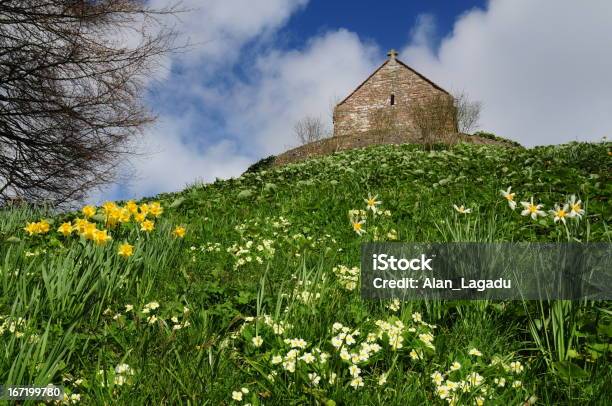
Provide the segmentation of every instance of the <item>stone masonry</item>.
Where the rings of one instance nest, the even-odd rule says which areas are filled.
[[[411,118],[410,109],[411,104],[439,94],[445,97],[452,97],[449,93],[396,58],[398,53],[392,49],[388,54],[388,59],[368,78],[347,97],[334,108],[334,136],[347,136],[374,131],[376,126],[381,126],[375,122],[377,115],[386,114],[393,117],[395,128],[414,136],[416,130]],[[448,123],[449,128],[456,131],[455,123]]]

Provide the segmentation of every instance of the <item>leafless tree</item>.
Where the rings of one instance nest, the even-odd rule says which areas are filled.
[[[456,111],[456,119],[459,132],[468,134],[479,128],[479,122],[482,105],[480,102],[470,100],[465,93],[460,93],[454,96]]]
[[[457,130],[457,125],[456,121],[457,117],[456,108],[452,97],[444,94],[437,95],[428,97],[413,103],[410,108],[410,114],[413,121],[414,125],[420,134],[421,141],[426,148],[430,149],[436,141],[447,142]]]
[[[144,0],[1,0],[0,5],[0,205],[16,197],[31,202],[69,203],[82,198],[90,189],[113,180],[119,163],[130,154],[129,141],[154,119],[145,106],[142,98],[146,79],[155,68],[163,55],[172,49],[175,31],[164,23],[164,17],[177,11],[175,6],[156,10],[150,8]]]
[[[294,132],[296,136],[302,145],[317,141],[327,137],[328,136],[328,132],[320,118],[311,116],[306,116],[298,121],[294,126]]]

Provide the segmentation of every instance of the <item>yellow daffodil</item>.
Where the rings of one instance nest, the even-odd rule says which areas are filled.
[[[93,233],[93,241],[98,245],[104,245],[111,240],[112,240],[112,237],[108,234],[106,230],[95,230]]]
[[[463,214],[467,214],[471,213],[471,209],[470,208],[466,208],[462,205],[458,207],[457,205],[453,205],[454,208],[458,213]]]
[[[119,246],[118,252],[118,256],[119,255],[123,257],[129,257],[133,255],[134,247],[134,246],[128,243],[124,243]]]
[[[60,233],[65,237],[67,237],[72,233],[74,229],[71,223],[69,222],[65,222],[61,224],[61,226],[56,230]]]
[[[96,213],[96,208],[93,206],[89,205],[82,207],[82,211],[83,215],[87,218],[90,218],[94,216]]]
[[[126,223],[130,221],[132,214],[129,210],[130,209],[123,207],[125,208],[121,208],[119,214],[118,218],[119,222],[124,223]]]
[[[153,216],[158,217],[163,213],[163,209],[160,204],[159,202],[154,202],[149,205],[149,211]]]
[[[565,225],[566,221],[566,219],[570,214],[568,208],[569,210],[569,206],[570,205],[566,204],[562,207],[558,206],[560,205],[555,205],[554,210],[550,210],[549,213],[554,216],[554,222],[562,221]]]
[[[38,223],[34,222],[28,222],[24,228],[25,231],[31,236],[37,234],[38,234]]]
[[[106,221],[107,227],[113,228],[119,221],[121,216],[121,209],[115,206],[115,207],[110,208],[106,213]]]
[[[132,214],[136,214],[138,211],[138,205],[132,200],[131,200],[127,202],[125,206],[130,213]]]
[[[88,221],[88,223],[84,225],[84,228],[82,233],[81,234],[85,239],[90,240],[94,240],[97,231],[98,231],[95,224],[93,223],[89,223]]]
[[[106,201],[102,206],[104,213],[108,216],[113,210],[117,209],[117,205],[113,202],[111,201]]]
[[[173,231],[172,233],[175,237],[179,238],[183,238],[184,237],[186,233],[186,229],[185,228],[181,226],[177,226]]]
[[[513,210],[515,210],[516,206],[516,202],[514,200],[515,193],[511,193],[511,185],[506,191],[502,190],[500,190],[501,195],[507,200],[509,207]]]
[[[79,218],[75,220],[74,228],[78,231],[77,232],[81,234],[84,233],[87,226],[87,225],[91,223],[88,220]]]
[[[154,225],[153,221],[149,220],[146,220],[141,223],[141,227],[140,229],[141,231],[150,232],[154,229]]]
[[[148,204],[144,203],[142,204],[141,204],[139,208],[140,212],[141,213],[145,215],[145,216],[149,214],[149,212],[150,208]]]
[[[569,206],[570,212],[568,216],[572,218],[575,217],[581,218],[582,216],[585,212],[582,208],[581,205],[582,204],[581,200],[576,201],[576,197],[577,196],[573,195],[570,197]]]
[[[520,202],[524,209],[521,213],[522,216],[531,216],[532,220],[536,220],[538,216],[545,217],[546,213],[540,209],[545,205],[541,204],[534,204],[532,196],[530,202]]]
[[[146,214],[138,212],[139,213],[134,214],[134,218],[136,222],[140,223],[144,222],[146,218]]]
[[[38,231],[40,234],[44,234],[50,231],[50,224],[45,220],[41,220],[38,224]]]
[[[365,229],[363,228],[363,224],[365,224],[365,220],[361,219],[363,220],[355,221],[357,220],[352,221],[352,226],[354,231],[360,236],[365,233]]]

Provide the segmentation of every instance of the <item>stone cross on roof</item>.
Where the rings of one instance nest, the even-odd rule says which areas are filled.
[[[389,55],[389,59],[393,59],[394,60],[398,56],[398,52],[394,49],[391,49],[387,54],[388,57]]]

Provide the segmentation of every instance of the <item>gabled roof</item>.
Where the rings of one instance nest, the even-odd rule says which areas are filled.
[[[418,76],[425,81],[431,85],[435,88],[449,95],[450,93],[426,77],[420,73],[403,62],[396,58],[393,58],[395,61]],[[377,69],[346,97],[335,106],[341,105],[351,97],[381,69],[393,59],[388,59],[380,65]]]

